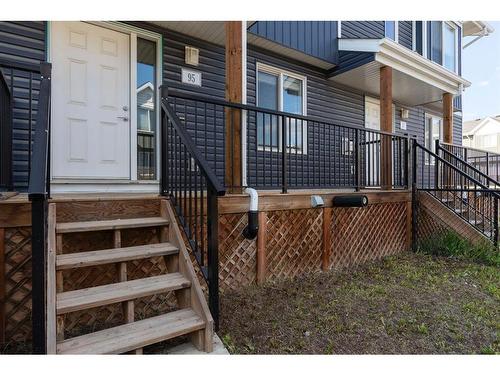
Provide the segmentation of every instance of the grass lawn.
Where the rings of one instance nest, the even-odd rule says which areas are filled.
[[[375,354],[494,353],[500,353],[500,268],[493,264],[482,264],[467,260],[445,257],[438,257],[421,253],[406,253],[349,270],[313,274],[292,280],[249,287],[233,292],[227,293],[221,297],[221,326],[219,334],[231,353],[280,354],[294,353],[299,354]]]

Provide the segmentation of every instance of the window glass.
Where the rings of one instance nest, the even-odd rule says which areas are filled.
[[[394,21],[385,21],[385,37],[395,40],[396,38],[396,22]]]
[[[442,64],[442,21],[432,21],[431,24],[430,37],[431,35],[431,60],[437,63]]]
[[[456,46],[455,29],[451,26],[445,23],[444,26],[444,66],[452,71],[456,71]]]
[[[425,127],[425,147],[435,153],[435,142],[437,139],[442,140],[442,118],[435,116],[426,116]],[[426,155],[426,162],[428,162],[428,155]],[[431,162],[434,162],[433,158]]]
[[[264,72],[258,72],[258,106],[267,109],[278,110],[278,84],[279,76]],[[257,116],[257,141],[259,146],[266,146],[277,147],[279,139],[278,130],[278,122],[276,116],[258,113]]]
[[[150,180],[155,179],[156,165],[156,149],[155,145],[156,129],[156,59],[156,44],[148,40],[137,38],[137,80],[136,84],[137,100],[137,134],[138,146],[137,153],[138,179],[143,180]]]

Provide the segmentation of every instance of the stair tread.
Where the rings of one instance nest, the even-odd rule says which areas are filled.
[[[129,261],[138,259],[142,259],[157,256],[163,256],[177,254],[179,249],[168,242],[166,243],[150,244],[146,245],[118,248],[94,251],[82,252],[58,255],[56,258],[56,269],[58,270],[78,268],[113,263]]]
[[[160,226],[168,224],[168,219],[161,217],[148,217],[144,218],[120,219],[109,220],[91,221],[59,223],[56,224],[56,232],[61,233],[82,232],[104,230],[132,228],[145,227]]]
[[[141,347],[176,337],[205,328],[205,323],[200,316],[191,309],[187,308],[162,315],[126,324],[81,336],[65,340],[57,344],[57,354],[115,354],[127,352]]]
[[[187,288],[191,286],[191,282],[179,273],[169,273],[169,274],[122,282],[59,293],[56,295],[56,308],[57,314],[61,314],[110,304],[134,299],[149,295]]]

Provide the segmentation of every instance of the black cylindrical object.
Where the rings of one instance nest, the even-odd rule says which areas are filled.
[[[368,205],[368,197],[365,195],[344,195],[342,196],[334,196],[332,201],[332,205],[335,207],[364,207]]]
[[[248,214],[248,224],[244,230],[243,231],[243,236],[247,239],[253,239],[257,236],[259,224],[258,221],[258,211],[249,211]]]

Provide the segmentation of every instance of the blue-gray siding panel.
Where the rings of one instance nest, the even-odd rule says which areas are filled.
[[[27,189],[28,179],[29,142],[30,136],[29,128],[30,122],[30,103],[31,101],[31,120],[32,130],[36,128],[35,123],[39,84],[39,74],[33,74],[31,78],[28,72],[15,69],[3,69],[9,84],[13,90],[14,103],[13,114],[13,173],[14,185],[17,190],[23,191]],[[38,65],[45,60],[45,46],[46,32],[45,22],[40,21],[32,22],[19,22],[0,22],[0,59],[6,61],[13,67],[20,64],[33,64]],[[32,97],[30,101],[29,93],[30,84],[32,88]]]
[[[385,34],[385,25],[384,21],[342,21],[341,26],[341,38],[361,38],[376,39],[383,38]]]
[[[225,52],[224,48],[169,31],[163,31],[163,84],[172,89],[204,95],[219,99],[225,99]],[[193,102],[186,102],[179,100],[176,109],[180,117],[186,119],[186,127],[220,180],[224,181],[224,113],[220,107],[215,110],[211,107],[206,109],[199,107],[195,108]],[[201,71],[202,75],[202,87],[193,86],[181,83],[181,67]],[[199,65],[195,67],[186,65],[184,61],[185,54],[184,49],[186,45],[199,48]],[[195,128],[199,128],[200,118],[207,116],[206,127],[196,133]]]
[[[401,45],[409,49],[413,48],[412,38],[413,32],[413,28],[412,21],[399,21],[398,24],[399,27],[398,32],[398,40]]]
[[[257,21],[249,28],[249,32],[259,36],[318,58],[332,63],[336,63],[337,51],[337,21]]]

